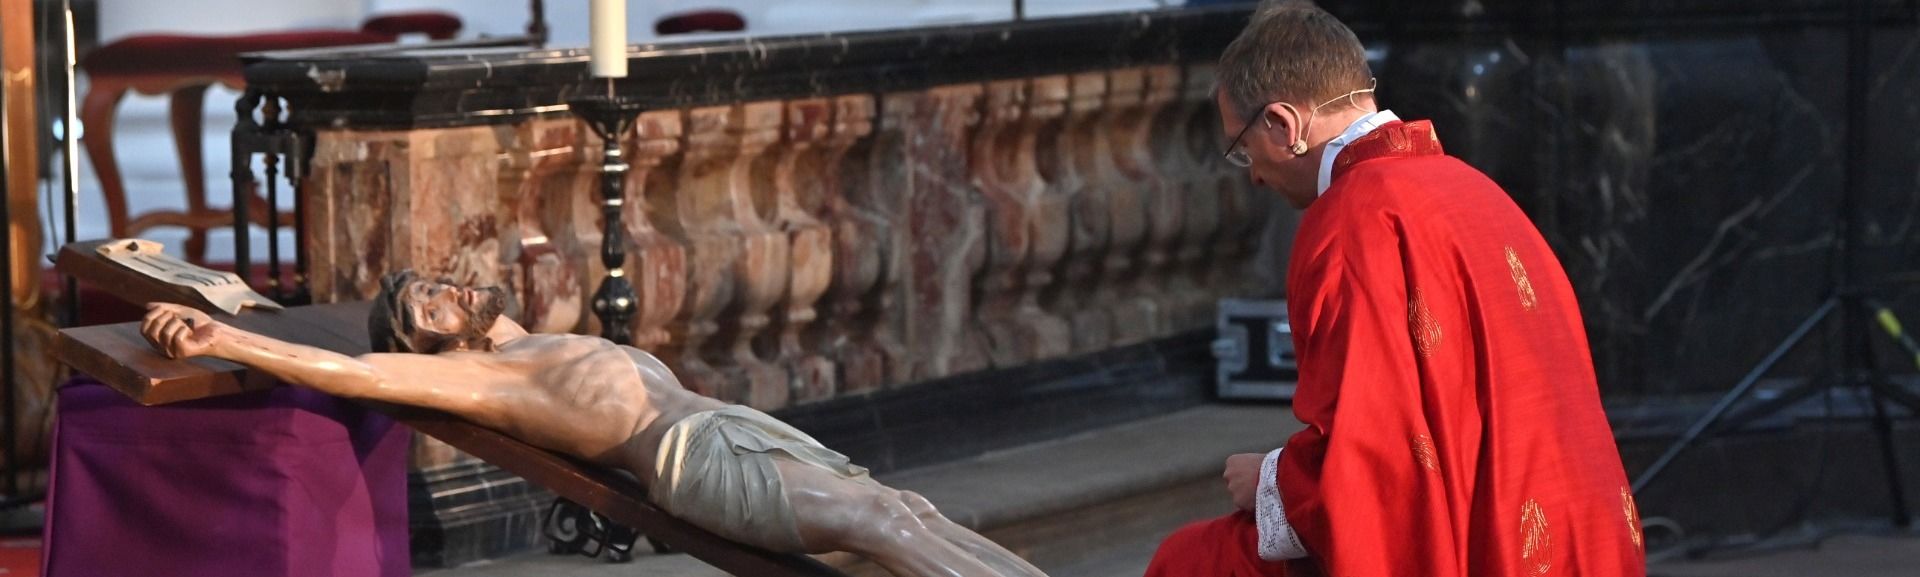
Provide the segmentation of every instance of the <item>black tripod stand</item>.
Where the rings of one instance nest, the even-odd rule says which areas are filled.
[[[1842,289],[1824,302],[1762,360],[1747,373],[1735,387],[1723,396],[1651,465],[1633,480],[1632,489],[1636,495],[1655,479],[1681,454],[1710,430],[1732,430],[1757,418],[1776,413],[1812,396],[1828,392],[1834,388],[1864,388],[1869,398],[1875,438],[1880,445],[1893,512],[1891,518],[1896,527],[1908,527],[1911,521],[1898,468],[1898,454],[1893,447],[1892,424],[1886,405],[1890,403],[1903,407],[1911,414],[1920,415],[1920,396],[1892,383],[1875,362],[1867,326],[1861,321],[1871,315],[1888,334],[1920,363],[1920,347],[1905,333],[1889,308],[1861,292]],[[1810,379],[1783,392],[1779,396],[1730,417],[1726,414],[1736,403],[1746,397],[1764,376],[1826,319],[1835,317],[1836,312],[1840,321],[1845,352],[1840,373]]]
[[[1870,0],[1854,0],[1850,3],[1848,27],[1846,149],[1841,207],[1836,219],[1837,236],[1835,290],[1829,297],[1658,458],[1632,482],[1632,490],[1638,494],[1701,436],[1713,430],[1731,430],[1753,419],[1778,412],[1816,394],[1830,393],[1834,388],[1864,389],[1870,404],[1874,434],[1881,448],[1895,525],[1904,528],[1911,523],[1898,467],[1898,455],[1893,446],[1892,427],[1886,404],[1903,406],[1911,414],[1920,416],[1920,396],[1892,383],[1875,361],[1867,320],[1870,316],[1920,363],[1920,346],[1902,332],[1894,313],[1856,284],[1854,254],[1859,241],[1854,223],[1860,191],[1864,184],[1867,141],[1867,102],[1873,9]],[[1813,378],[1789,389],[1775,399],[1760,404],[1722,422],[1730,408],[1749,394],[1761,378],[1829,317],[1837,318],[1842,350],[1840,370],[1835,374]]]

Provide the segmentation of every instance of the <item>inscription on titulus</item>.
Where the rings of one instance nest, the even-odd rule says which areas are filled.
[[[243,306],[276,309],[282,309],[280,305],[252,290],[234,273],[211,270],[185,261],[164,253],[164,247],[160,243],[142,239],[128,239],[104,243],[96,250],[110,261],[153,279],[192,290],[214,306],[230,314],[237,314]]]

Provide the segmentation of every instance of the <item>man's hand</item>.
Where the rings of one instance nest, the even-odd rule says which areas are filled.
[[[149,313],[143,319],[141,333],[155,348],[170,358],[181,359],[207,354],[226,337],[224,324],[213,320],[209,315],[196,309],[168,303],[151,303],[147,305]]]
[[[1226,461],[1223,475],[1227,490],[1235,506],[1241,510],[1252,511],[1255,505],[1256,491],[1260,482],[1260,472],[1266,455],[1257,453],[1231,455]]]

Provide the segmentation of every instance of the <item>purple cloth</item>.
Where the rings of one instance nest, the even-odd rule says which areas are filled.
[[[352,403],[306,389],[290,387],[147,408],[93,380],[80,377],[59,389],[43,548],[44,574],[50,577],[127,575],[236,576],[404,576],[410,574],[407,521],[407,429]]]

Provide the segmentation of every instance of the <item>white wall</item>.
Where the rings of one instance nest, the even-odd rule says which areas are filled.
[[[104,43],[132,34],[147,33],[178,33],[225,34],[306,28],[357,28],[367,8],[361,0],[99,0],[100,41]]]

